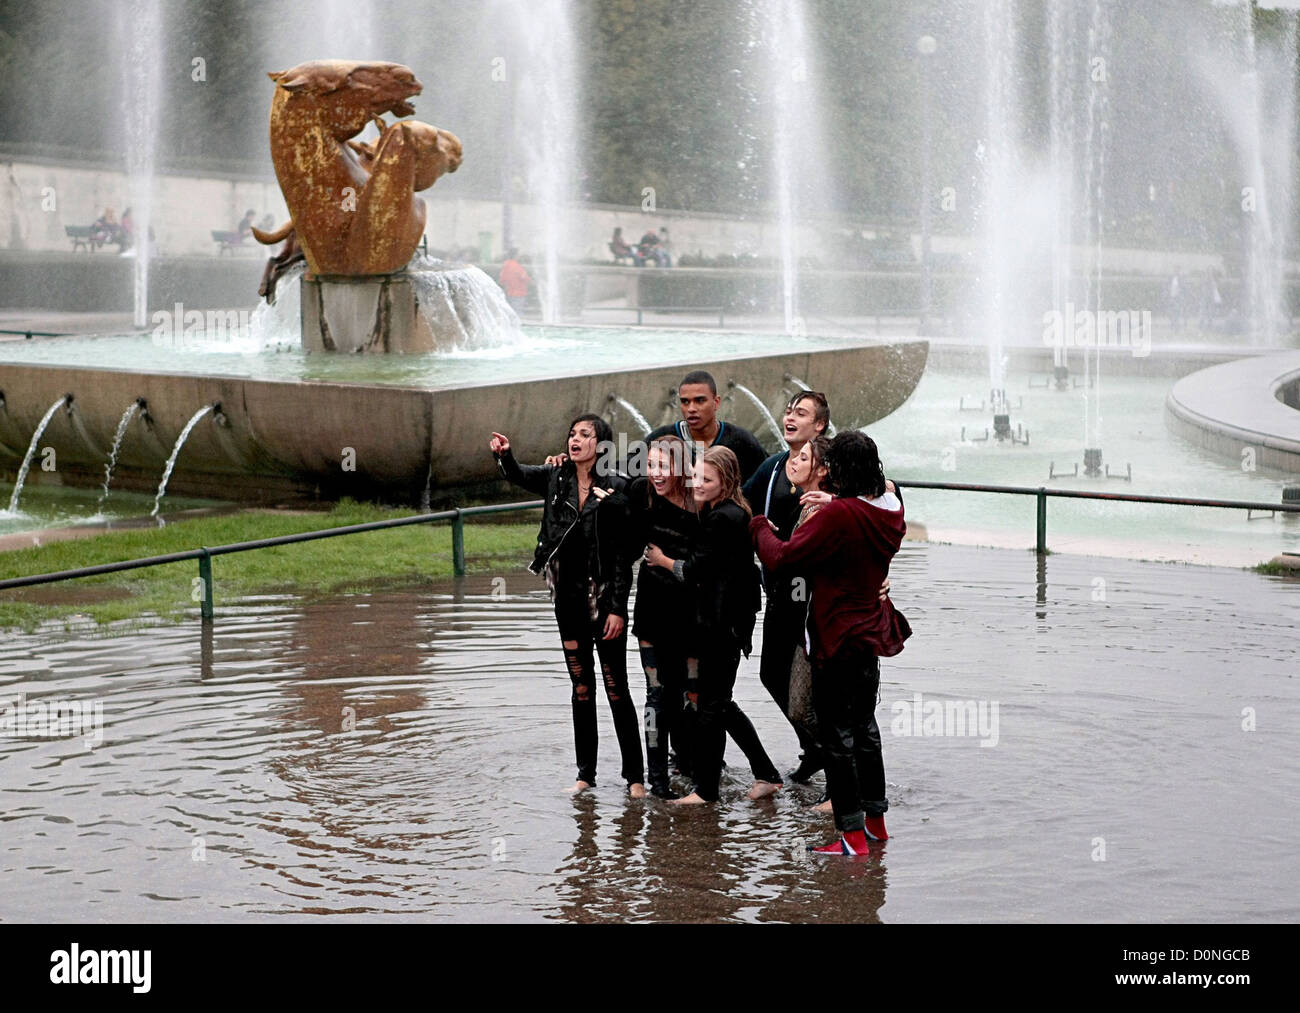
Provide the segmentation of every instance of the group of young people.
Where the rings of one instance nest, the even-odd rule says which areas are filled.
[[[874,441],[853,429],[829,439],[830,407],[824,395],[807,389],[792,397],[781,418],[788,450],[769,456],[750,432],[716,417],[721,401],[712,375],[694,370],[678,386],[683,420],[648,433],[635,478],[609,463],[615,434],[597,414],[580,414],[569,426],[565,451],[534,467],[516,462],[508,436],[494,432],[489,445],[505,478],[545,499],[532,571],[546,576],[569,672],[577,765],[575,792],[595,786],[597,769],[596,660],[611,710],[630,796],[651,794],[679,805],[717,801],[727,736],[743,751],[753,773],[751,800],[774,795],[784,782],[733,692],[742,656],[750,657],[757,613],[764,610],[759,678],[798,736],[803,753],[790,778],[803,784],[825,769],[827,797],[840,836],[814,853],[828,855],[866,855],[869,840],[885,840],[887,800],[879,729],[874,716],[879,684],[879,657],[897,654],[912,631],[889,597],[888,568],[906,530],[901,494],[885,476]],[[627,673],[628,608],[634,562],[639,559],[632,627],[646,681],[644,751]],[[673,787],[674,773],[690,788],[680,797]]]

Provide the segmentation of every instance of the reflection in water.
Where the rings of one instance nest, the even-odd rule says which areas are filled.
[[[1300,788],[1300,759],[1290,734],[1300,715],[1290,684],[1298,649],[1278,628],[1296,606],[1298,585],[1238,571],[1181,568],[1062,556],[1037,561],[1032,591],[1024,554],[908,543],[893,564],[893,595],[917,631],[904,654],[883,664],[881,713],[893,839],[862,860],[813,859],[804,848],[831,838],[830,818],[809,810],[822,785],[789,786],[771,801],[749,802],[747,770],[726,772],[719,806],[674,808],[652,799],[634,802],[614,783],[573,799],[569,686],[545,593],[531,576],[509,572],[504,596],[490,577],[441,582],[425,589],[348,595],[309,602],[273,595],[222,608],[210,629],[195,621],[114,635],[3,633],[0,696],[103,703],[103,743],[89,750],[80,738],[0,738],[0,873],[6,886],[0,916],[10,920],[265,920],[268,916],[527,921],[837,921],[1297,918],[1300,909],[1290,869],[1290,802]],[[968,734],[912,734],[893,714],[920,694],[923,699],[1000,705],[997,748]],[[798,744],[757,680],[758,656],[743,663],[736,694],[778,762],[793,766]],[[1186,848],[1208,796],[1234,831],[1232,863],[1206,863]],[[601,710],[601,747],[608,762],[617,752],[609,714]],[[1243,730],[1243,707],[1258,711],[1257,732]],[[1107,842],[1107,862],[1094,861],[1098,838]]]

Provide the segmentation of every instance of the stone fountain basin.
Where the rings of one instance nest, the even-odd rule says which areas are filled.
[[[751,389],[775,416],[797,387],[791,375],[828,395],[837,427],[866,426],[898,409],[913,392],[926,365],[929,342],[913,340],[888,343],[875,342],[766,355],[680,361],[657,366],[434,389],[371,383],[271,380],[29,363],[0,363],[0,469],[15,472],[41,416],[54,400],[71,392],[72,409],[57,411],[40,443],[55,448],[58,480],[74,485],[100,485],[116,426],[126,406],[139,397],[147,401],[148,421],[133,417],[119,451],[114,488],[155,489],[171,446],[191,416],[206,403],[221,402],[221,411],[201,418],[181,452],[168,491],[188,495],[261,502],[295,496],[397,496],[416,501],[430,479],[434,492],[496,495],[505,491],[486,445],[493,430],[508,434],[521,461],[535,461],[562,450],[569,419],[588,410],[606,415],[631,443],[645,435],[611,396],[625,398],[655,426],[679,417],[674,390],[687,370],[703,367],[713,374],[725,399],[720,416],[752,430],[769,450],[779,445],[755,405],[727,385],[732,381]]]

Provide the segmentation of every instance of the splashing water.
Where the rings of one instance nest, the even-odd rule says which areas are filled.
[[[630,415],[632,420],[639,428],[639,433],[649,433],[653,428],[641,413],[629,402],[620,396],[611,393],[609,397],[611,401]]]
[[[438,351],[464,351],[501,346],[517,345],[522,339],[519,317],[507,302],[500,287],[480,268],[470,265],[448,267],[435,258],[419,258],[411,265],[410,273],[421,315],[429,322],[438,338]],[[444,339],[449,324],[452,331],[450,343]]]
[[[167,461],[150,516],[157,516],[169,481],[181,449],[192,430],[201,418],[213,409],[213,405],[205,405],[192,416],[180,434]]]
[[[760,411],[768,427],[780,442],[783,449],[789,449],[782,431],[772,414],[763,402],[748,388],[738,383],[732,383],[733,389],[747,396],[750,400]]]
[[[163,20],[159,0],[131,0],[126,16],[121,18],[125,38],[123,47],[125,76],[123,102],[128,188],[132,218],[132,247],[123,253],[133,256],[133,324],[141,329],[147,324],[151,224],[155,160],[159,132],[162,60],[159,55],[164,52]]]
[[[574,198],[573,185],[578,176],[577,113],[581,99],[581,66],[577,55],[571,5],[563,0],[533,0],[523,4],[499,4],[515,37],[517,52],[513,118],[515,143],[523,164],[529,195],[540,213],[543,275],[537,279],[543,323],[558,323],[561,311],[560,251],[573,249],[567,204]]]
[[[55,401],[47,410],[37,427],[34,433],[17,476],[16,482],[6,514],[12,515],[17,513],[18,502],[35,453],[39,440],[57,409],[69,401],[69,396],[64,396]]]
[[[115,467],[120,446],[130,421],[141,406],[138,400],[131,403],[121,417],[117,426],[112,445],[105,467],[105,478],[97,507],[97,512],[101,512],[109,492],[113,471]]]

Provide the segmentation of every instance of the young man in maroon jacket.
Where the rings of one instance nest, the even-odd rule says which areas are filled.
[[[874,715],[879,684],[879,657],[897,655],[912,632],[905,617],[878,593],[906,530],[901,500],[887,489],[876,444],[862,432],[848,431],[836,436],[827,455],[828,482],[836,497],[797,529],[788,542],[780,540],[766,517],[754,517],[750,527],[761,562],[775,573],[792,567],[810,579],[809,626],[814,704],[826,767],[826,781],[840,840],[813,851],[825,855],[861,855],[869,853],[868,839],[887,840],[883,816],[888,808],[879,728]]]

